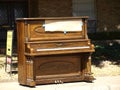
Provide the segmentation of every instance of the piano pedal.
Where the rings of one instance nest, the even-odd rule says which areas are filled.
[[[61,80],[55,80],[55,84],[63,84],[63,81]]]

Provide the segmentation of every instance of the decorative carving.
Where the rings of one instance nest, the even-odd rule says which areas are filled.
[[[75,71],[76,70],[76,66],[71,62],[59,61],[56,61],[52,62],[47,62],[40,65],[38,69],[39,69],[39,72],[40,70],[42,75],[42,73],[47,74],[56,74],[69,73],[72,71]],[[49,71],[49,72],[48,73],[48,71]],[[53,73],[53,71],[54,71],[54,72]]]
[[[27,85],[34,86],[35,86],[34,76],[33,71],[33,62],[32,57],[26,57],[27,59],[26,63],[27,67],[26,66],[27,74]]]
[[[44,32],[43,29],[44,31],[44,26],[40,25],[42,26],[38,26],[34,28],[34,31],[38,33],[40,33]]]

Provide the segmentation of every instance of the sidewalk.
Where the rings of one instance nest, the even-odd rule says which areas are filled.
[[[93,81],[93,83],[80,82],[68,83],[59,84],[55,85],[57,84],[45,85],[38,85],[34,88],[32,88],[24,86],[19,85],[19,84],[17,81],[13,82],[6,82],[0,83],[0,90],[120,90],[120,76],[107,76],[103,77],[96,77],[96,80]]]

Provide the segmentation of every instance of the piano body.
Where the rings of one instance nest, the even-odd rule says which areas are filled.
[[[21,85],[34,86],[38,85],[39,84],[60,83],[66,82],[85,81],[91,81],[93,80],[93,76],[91,74],[91,53],[94,52],[94,46],[90,41],[88,38],[87,33],[87,21],[88,17],[86,16],[82,16],[80,17],[55,17],[47,18],[49,17],[41,18],[17,18],[16,22],[17,24],[17,37],[18,57],[18,80]]]

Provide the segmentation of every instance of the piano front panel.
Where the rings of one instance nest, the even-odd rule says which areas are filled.
[[[29,41],[33,41],[44,40],[52,40],[67,39],[71,39],[69,38],[76,39],[80,39],[84,38],[84,29],[80,31],[64,31],[66,30],[60,31],[45,31],[44,23],[39,22],[33,23],[29,22],[26,24],[27,30],[26,30],[28,34],[26,37],[26,39],[27,37]]]
[[[81,77],[82,79],[82,72],[80,72],[82,68],[81,67],[81,55],[77,54],[79,55],[75,54],[67,54],[63,55],[54,55],[50,56],[52,55],[48,56],[50,55],[44,56],[39,56],[34,58],[34,61],[35,67],[34,67],[36,71],[35,73],[36,77],[35,77],[37,82],[38,81],[40,80],[41,82],[43,79],[44,83],[55,83],[56,80],[61,80],[63,82],[65,82],[63,81],[67,79],[71,80],[71,78],[73,78],[75,79],[71,81],[75,81],[74,80],[76,81],[75,77],[76,78],[77,78],[79,81]],[[39,81],[38,83],[40,83]]]
[[[81,61],[80,63],[81,59],[80,61],[80,54],[79,56],[75,54],[76,55],[71,55],[71,56],[68,54],[64,54],[66,55],[54,55],[50,56],[52,55],[48,56],[50,55],[44,56],[38,56],[34,58],[35,62],[36,74],[36,76],[47,75],[52,75],[67,74],[74,73],[78,73],[80,74],[79,70],[81,69],[80,67]]]

